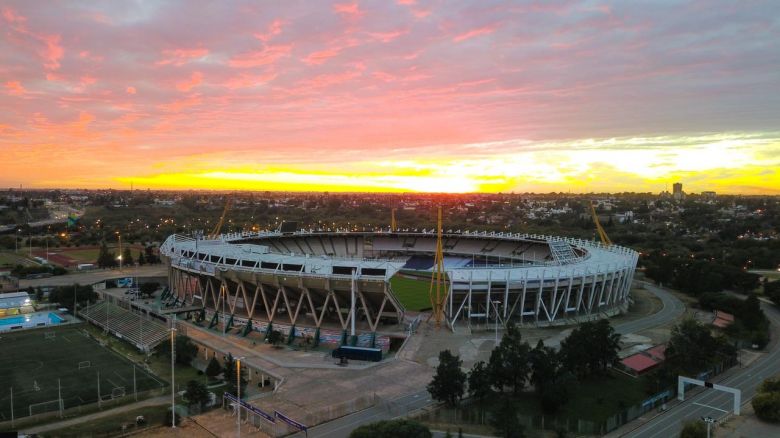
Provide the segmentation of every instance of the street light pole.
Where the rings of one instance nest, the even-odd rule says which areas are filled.
[[[176,429],[175,408],[175,371],[174,367],[175,349],[176,318],[176,314],[174,312],[173,316],[171,330],[171,336],[170,340],[171,344],[171,371],[172,375],[171,382],[171,405],[172,411],[171,419],[172,423],[171,427]]]
[[[240,375],[241,377],[240,368],[240,361],[245,357],[236,358],[236,369],[237,389],[236,387],[237,393],[237,437],[240,438],[241,436],[241,428],[240,424],[241,418],[241,387],[240,379],[241,381]]]
[[[122,271],[123,265],[122,244],[121,237],[121,233],[117,232],[119,248],[119,270]]]

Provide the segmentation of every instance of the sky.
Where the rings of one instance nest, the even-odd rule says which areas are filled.
[[[679,180],[688,192],[712,190],[722,193],[780,194],[780,1],[528,1],[506,2],[445,0],[311,1],[114,1],[108,2],[0,0],[0,187],[54,188],[177,189],[420,192],[661,192]]]

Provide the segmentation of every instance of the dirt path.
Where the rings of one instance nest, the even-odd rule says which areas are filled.
[[[170,396],[160,396],[145,400],[90,414],[58,422],[37,426],[32,426],[24,430],[25,433],[43,433],[83,423],[93,420],[118,414],[139,408],[152,406],[163,405],[170,402]]]

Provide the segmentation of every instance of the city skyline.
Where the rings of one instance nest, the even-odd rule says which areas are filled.
[[[154,2],[90,5],[79,3],[53,4],[13,1],[0,5],[0,104],[5,110],[0,122],[0,187],[58,188],[170,189],[431,192],[659,192],[679,180],[689,192],[780,194],[780,132],[777,127],[780,56],[773,45],[780,35],[777,4],[759,2],[747,7],[696,3],[613,4],[585,2],[525,3],[432,2],[401,0],[396,2],[286,3],[282,4]]]

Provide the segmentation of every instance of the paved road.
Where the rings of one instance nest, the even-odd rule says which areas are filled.
[[[643,287],[662,301],[662,309],[654,314],[635,320],[614,325],[615,331],[620,334],[638,333],[644,330],[660,326],[673,321],[680,317],[683,313],[685,309],[684,303],[674,295],[659,287],[647,282],[637,282],[645,286]]]
[[[84,284],[94,284],[109,279],[113,279],[127,277],[148,277],[167,276],[167,268],[162,264],[139,267],[127,267],[122,270],[114,269],[99,269],[39,279],[27,280],[20,280],[20,288],[46,286],[58,286],[71,285],[75,283]]]
[[[722,419],[727,416],[727,412],[734,410],[732,394],[710,389],[706,389],[644,424],[638,428],[622,435],[641,438],[656,438],[677,437],[685,422],[699,419],[704,416],[709,416],[716,419]],[[772,323],[773,333],[773,340],[768,347],[767,353],[747,367],[739,370],[717,383],[742,390],[742,398],[743,404],[749,402],[755,394],[758,386],[767,378],[780,374],[780,343],[777,338],[780,333],[780,313],[774,305],[762,302],[762,308]]]

